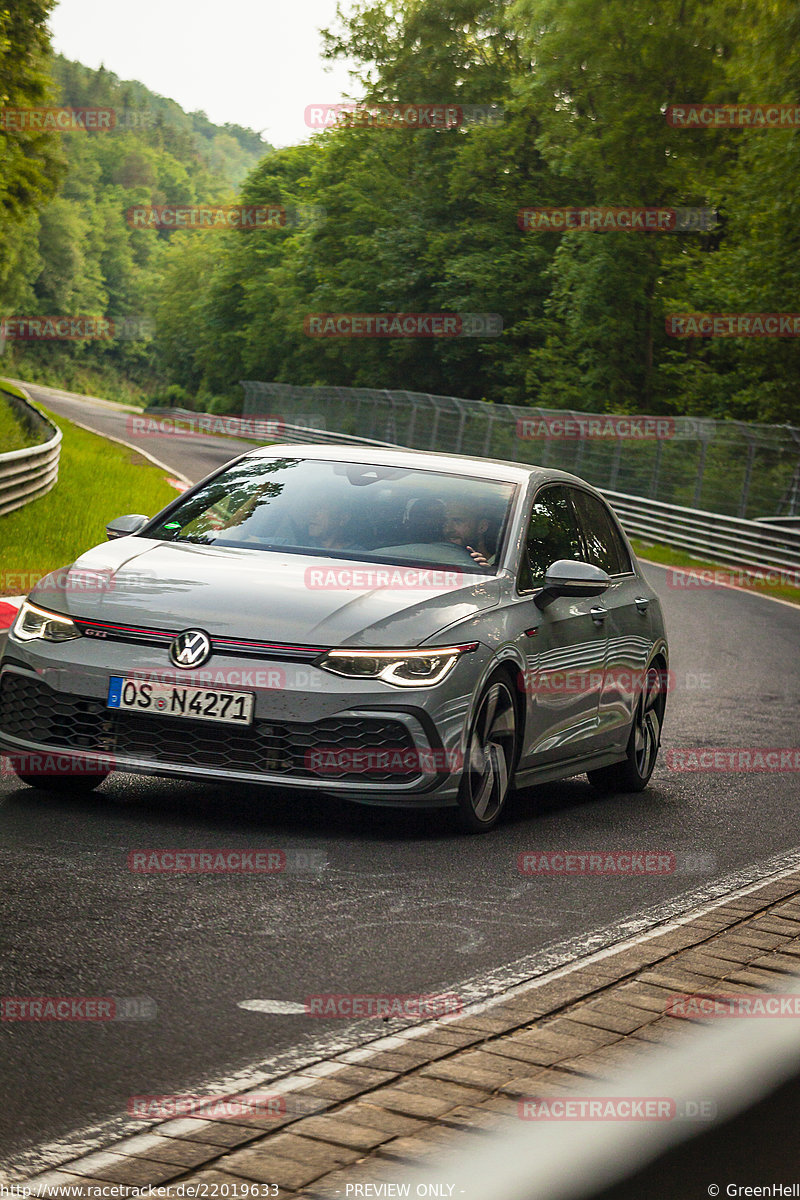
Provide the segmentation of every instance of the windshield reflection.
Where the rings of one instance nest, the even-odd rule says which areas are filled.
[[[251,458],[239,461],[175,507],[164,520],[148,530],[146,536],[171,542],[250,548],[320,556],[421,565],[457,566],[483,573],[495,573],[516,485],[417,469],[294,458]]]

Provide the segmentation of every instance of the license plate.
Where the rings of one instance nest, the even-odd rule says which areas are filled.
[[[111,708],[161,715],[242,725],[251,725],[253,717],[254,693],[231,691],[150,682],[122,677],[110,677],[107,706]]]

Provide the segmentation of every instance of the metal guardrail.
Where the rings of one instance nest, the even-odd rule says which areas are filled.
[[[274,439],[277,441],[304,444],[320,443],[357,445],[381,447],[391,449],[400,448],[394,443],[386,442],[314,428],[291,425],[284,425],[282,434]]]
[[[800,426],[772,425],[684,416],[596,413],[502,404],[393,389],[298,385],[243,379],[245,417],[274,416],[290,424],[316,426],[413,448],[511,460],[563,469],[585,478],[599,488],[746,519],[775,514],[800,517]]]
[[[800,515],[794,516],[780,516],[758,517],[753,519],[758,523],[764,523],[776,526],[783,526],[791,528],[800,529]]]
[[[390,448],[395,444],[338,432],[329,432],[321,427],[280,422],[280,432],[270,432],[262,437],[256,436],[253,427],[260,419],[269,426],[269,418],[240,417],[236,415],[224,415],[199,412],[179,407],[169,407],[153,405],[144,410],[144,415],[157,418],[164,422],[184,423],[191,428],[193,422],[198,425],[196,432],[205,433],[202,422],[210,423],[207,433],[241,438],[259,444],[266,442],[287,442],[305,444],[320,442],[370,445]]]
[[[611,504],[628,534],[681,549],[695,556],[737,566],[790,573],[795,579],[800,579],[800,529],[794,525],[798,518],[777,518],[774,525],[764,519],[750,520],[662,502],[639,495],[622,493],[602,487],[598,488]],[[281,433],[270,436],[269,441],[304,444],[319,443],[372,446],[390,448],[399,444],[321,428],[281,422]],[[168,413],[177,419],[209,416],[182,409],[152,409],[150,413]],[[256,417],[244,417],[242,422],[254,421]],[[234,422],[238,418],[221,418]]]
[[[27,401],[0,388],[0,393],[21,411],[26,423],[46,430],[50,435],[47,440],[37,445],[0,454],[0,516],[13,511],[47,493],[57,483],[62,432],[54,424],[44,417]]]
[[[698,557],[744,566],[764,568],[800,574],[800,530],[691,509],[601,489],[614,509],[627,533],[682,549]]]
[[[659,502],[642,497],[599,489],[612,506],[628,534],[681,549],[698,557],[735,565],[788,572],[796,579],[800,579],[800,529],[731,517]],[[391,444],[331,432],[286,425],[281,441],[304,443],[318,442],[372,445],[386,447]]]

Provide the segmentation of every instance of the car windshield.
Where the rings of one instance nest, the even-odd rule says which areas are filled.
[[[161,521],[147,530],[146,536],[176,542],[285,551],[320,556],[417,565],[460,566],[484,573],[496,573],[515,484],[403,467],[309,459],[252,457],[236,462],[170,511]]]

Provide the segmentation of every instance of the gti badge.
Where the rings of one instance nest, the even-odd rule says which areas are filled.
[[[169,658],[176,667],[187,668],[201,666],[211,656],[211,642],[206,634],[198,630],[185,630],[176,636],[170,645]]]

